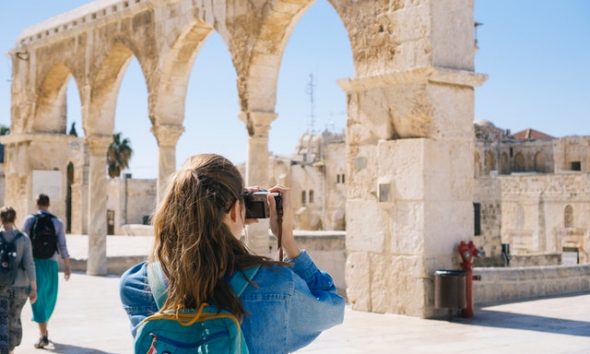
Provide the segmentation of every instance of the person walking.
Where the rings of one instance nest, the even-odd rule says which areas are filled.
[[[55,307],[58,293],[58,254],[64,261],[64,280],[69,280],[71,272],[71,264],[66,242],[64,226],[61,220],[49,212],[50,200],[46,194],[39,194],[36,201],[39,212],[27,216],[22,229],[30,236],[37,279],[38,300],[32,305],[33,319],[39,326],[40,337],[34,347],[41,349],[49,345],[48,332],[48,323]]]
[[[131,268],[122,276],[120,290],[121,300],[131,322],[132,334],[136,335],[137,326],[149,316],[159,311],[174,311],[178,314],[183,309],[201,309],[207,303],[229,312],[239,322],[249,353],[268,353],[277,354],[295,351],[311,342],[324,330],[341,323],[344,315],[345,301],[338,293],[330,275],[318,269],[307,252],[299,248],[293,236],[293,224],[289,190],[278,186],[271,188],[269,192],[281,194],[284,213],[280,227],[275,198],[268,194],[267,202],[270,210],[271,231],[276,235],[282,232],[282,247],[287,257],[284,262],[252,254],[239,238],[246,224],[255,223],[257,219],[246,219],[245,196],[257,188],[244,188],[243,180],[237,168],[226,158],[213,154],[193,155],[173,177],[163,201],[153,217],[155,240],[150,262],[141,263]],[[152,293],[149,268],[158,263],[167,286],[167,299],[160,308]],[[241,292],[232,291],[234,277],[249,277],[247,288]],[[255,273],[251,278],[244,274]]]
[[[31,244],[29,237],[15,228],[16,211],[11,207],[5,206],[0,209],[0,220],[2,224],[2,230],[0,230],[0,354],[12,353],[15,347],[20,346],[22,339],[21,311],[28,297],[31,303],[35,303],[37,296],[36,276]]]

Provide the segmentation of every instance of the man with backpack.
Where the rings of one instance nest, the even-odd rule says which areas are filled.
[[[28,216],[25,221],[22,229],[30,236],[36,273],[38,300],[32,305],[33,321],[38,323],[40,334],[39,340],[35,344],[35,348],[43,348],[49,344],[47,326],[56,304],[58,289],[58,253],[64,261],[64,280],[69,280],[71,269],[69,254],[66,243],[64,226],[61,220],[49,212],[50,201],[48,196],[40,193],[36,200],[39,211]]]

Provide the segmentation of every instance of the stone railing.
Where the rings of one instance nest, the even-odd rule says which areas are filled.
[[[479,306],[489,304],[514,301],[540,297],[563,295],[590,291],[590,264],[572,266],[551,266],[504,268],[474,268],[474,275],[481,275],[481,281],[474,281],[474,303]]]
[[[329,273],[332,277],[337,288],[342,290],[346,289],[346,286],[344,273],[346,261],[346,254],[345,239],[346,233],[343,231],[313,231],[295,230],[294,234],[299,247],[306,250],[310,255],[318,267],[322,270]],[[271,250],[273,255],[275,254],[277,245],[275,236],[271,236]]]

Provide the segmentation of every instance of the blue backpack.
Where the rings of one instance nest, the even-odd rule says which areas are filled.
[[[221,310],[216,306],[204,303],[198,309],[185,309],[161,311],[143,320],[138,326],[134,344],[136,354],[171,354],[206,353],[219,354],[226,353],[231,354],[238,353],[245,354],[249,353],[239,322],[235,316],[227,311]],[[152,294],[159,309],[162,308],[167,298],[167,289],[159,263],[149,263],[147,267],[148,279]],[[235,294],[239,297],[249,284],[240,273],[236,273],[230,280],[230,285]],[[247,269],[244,273],[248,279],[252,280],[259,268],[258,266]]]

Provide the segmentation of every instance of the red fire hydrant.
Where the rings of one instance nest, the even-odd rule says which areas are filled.
[[[461,241],[458,247],[458,250],[462,260],[461,266],[465,272],[466,280],[466,308],[462,310],[462,317],[467,318],[471,318],[474,316],[473,303],[472,287],[473,279],[473,267],[474,257],[478,256],[478,251],[472,241],[467,242]]]

